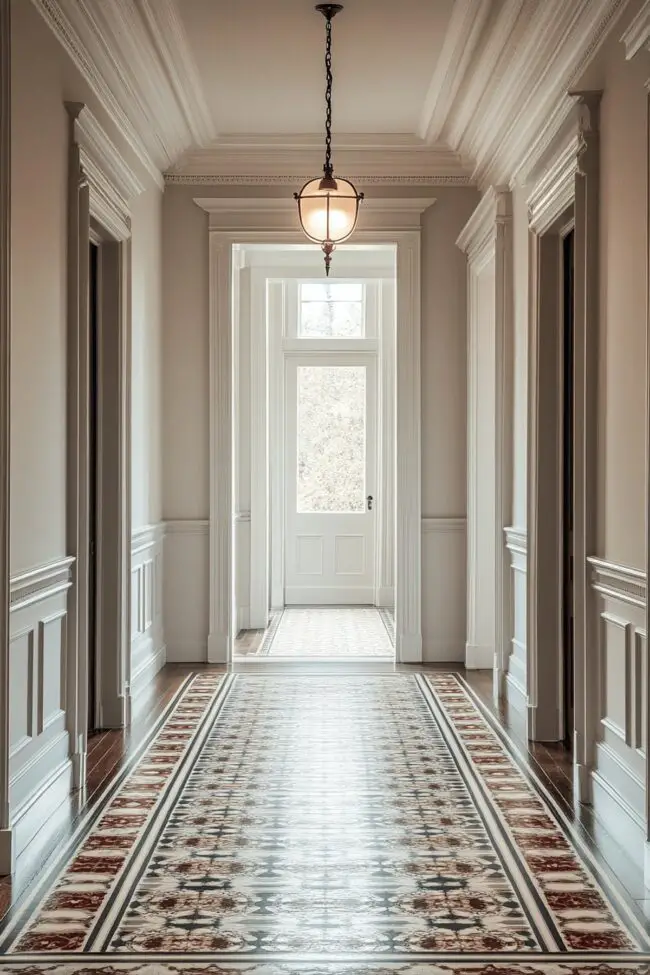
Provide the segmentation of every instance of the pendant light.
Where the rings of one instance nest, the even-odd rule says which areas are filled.
[[[305,235],[311,240],[320,244],[324,254],[326,275],[329,275],[332,253],[338,244],[350,237],[357,223],[359,204],[363,197],[350,181],[334,176],[332,161],[331,133],[332,117],[332,18],[343,9],[342,4],[319,4],[314,8],[326,18],[326,53],[325,57],[326,77],[325,160],[323,170],[325,176],[309,180],[294,197],[298,204],[299,219]]]

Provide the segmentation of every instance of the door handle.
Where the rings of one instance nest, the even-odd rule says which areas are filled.
[[[373,506],[374,499],[372,495],[368,495],[367,498],[367,506],[369,511],[372,510]]]

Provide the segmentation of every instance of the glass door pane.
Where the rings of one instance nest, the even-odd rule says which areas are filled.
[[[300,365],[297,372],[297,513],[361,513],[365,510],[366,450],[366,366],[337,366]]]

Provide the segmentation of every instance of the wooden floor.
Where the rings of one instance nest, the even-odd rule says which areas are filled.
[[[120,771],[124,763],[141,742],[181,686],[187,676],[208,668],[197,666],[167,665],[146,690],[142,691],[134,703],[132,726],[126,730],[97,732],[89,740],[86,791],[71,797],[70,802],[52,813],[48,830],[39,835],[19,860],[14,878],[0,878],[0,917],[27,891],[57,847],[67,838],[81,810],[89,808]],[[466,672],[459,668],[478,697],[499,719],[512,741],[582,833],[605,866],[614,871],[630,897],[650,918],[650,900],[644,887],[642,869],[631,862],[614,840],[595,821],[589,808],[575,804],[573,798],[571,754],[563,745],[545,745],[527,742],[522,718],[503,707],[496,710],[493,702],[491,673],[482,671]],[[330,673],[371,672],[413,672],[449,668],[402,666],[382,664],[339,665],[325,668]],[[317,665],[308,662],[271,667],[276,672],[303,673]],[[232,668],[243,673],[270,673],[270,665],[243,663]]]

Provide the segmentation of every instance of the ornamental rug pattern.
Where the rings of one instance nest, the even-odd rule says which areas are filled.
[[[456,677],[240,675],[223,679],[208,674],[194,678],[133,768],[86,829],[61,869],[45,881],[41,894],[13,916],[0,936],[0,970],[18,975],[121,975],[389,975],[600,975],[617,972],[650,973],[644,927],[610,903],[571,840],[508,755],[498,737]]]

